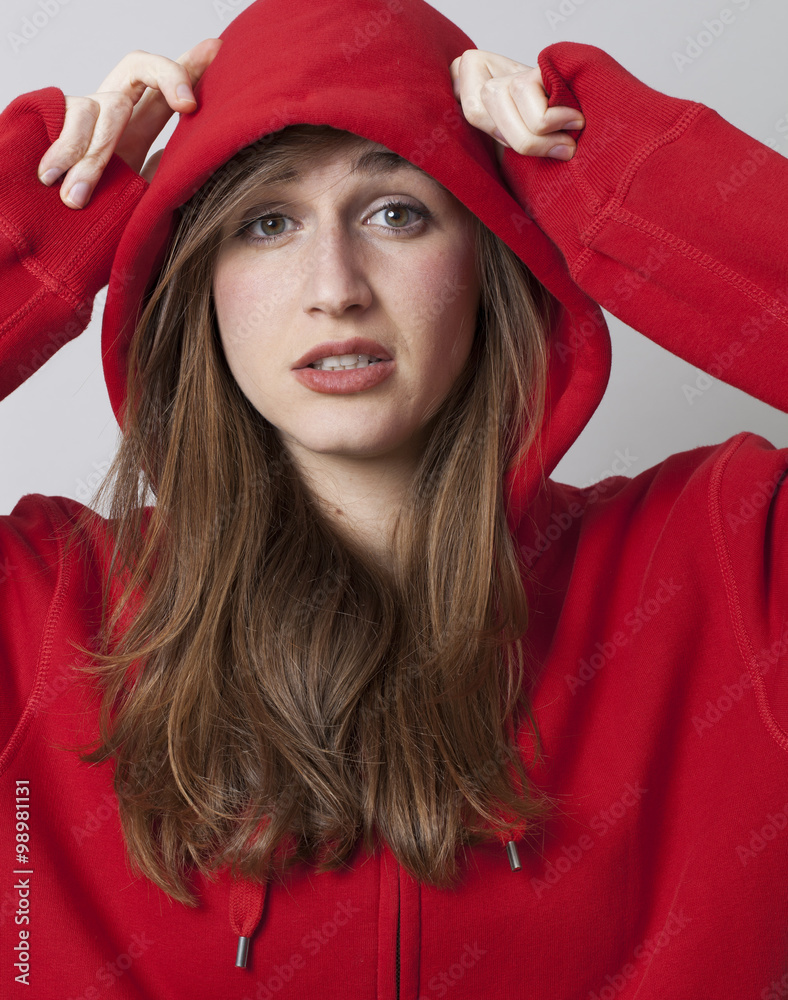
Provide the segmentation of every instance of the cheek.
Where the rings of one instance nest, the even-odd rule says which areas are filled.
[[[221,342],[229,363],[243,359],[253,344],[259,344],[262,336],[268,325],[268,303],[262,293],[241,269],[220,263],[216,267],[212,284],[213,298]]]
[[[251,399],[255,394],[256,380],[254,376],[255,360],[254,355],[262,346],[260,339],[263,317],[258,303],[237,268],[216,268],[212,285],[212,290],[220,343],[230,371],[244,394]]]
[[[480,299],[480,284],[476,273],[474,256],[470,254],[460,258],[448,256],[439,267],[429,269],[429,278],[426,282],[421,278],[422,293],[418,297],[418,308],[419,324],[424,334],[423,343],[425,351],[435,366],[450,370],[452,376],[457,375],[466,362],[474,336],[477,312]]]
[[[229,267],[225,267],[219,261],[215,268],[212,283],[212,295],[221,342],[227,354],[231,353],[234,337],[234,330],[238,322],[237,307],[240,289],[237,277]]]

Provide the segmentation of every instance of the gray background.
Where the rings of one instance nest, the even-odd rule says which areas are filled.
[[[783,0],[490,0],[438,0],[433,5],[462,27],[478,46],[535,66],[539,50],[561,39],[599,45],[645,83],[665,93],[702,102],[742,130],[788,156],[788,81],[785,40],[788,35],[788,4]],[[627,472],[633,476],[677,451],[722,441],[744,429],[761,434],[778,447],[788,446],[788,417],[717,380],[690,405],[682,387],[693,384],[700,372],[607,315],[613,340],[613,370],[607,394],[592,420],[556,470],[554,478],[584,486],[606,476],[617,451],[627,449],[635,460]],[[0,14],[0,101],[3,108],[18,94],[53,85],[72,95],[90,94],[125,53],[138,48],[175,58],[202,38],[218,36],[235,13],[249,4],[244,0],[4,0]],[[9,512],[22,494],[35,492],[88,499],[117,446],[118,430],[104,388],[100,358],[100,321],[105,294],[98,295],[91,325],[0,405],[0,513]],[[689,65],[679,68],[674,57],[727,7],[734,19]],[[16,40],[27,20],[34,25],[44,22],[42,11],[54,11],[24,46]],[[154,149],[172,132],[172,121]]]

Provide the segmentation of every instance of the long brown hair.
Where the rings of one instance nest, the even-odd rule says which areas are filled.
[[[526,687],[533,666],[527,654],[528,609],[518,555],[504,517],[503,472],[533,442],[544,410],[549,295],[514,253],[476,218],[476,258],[482,293],[469,362],[439,411],[397,525],[397,568],[391,572],[341,540],[281,444],[275,429],[246,399],[229,371],[219,340],[210,282],[223,227],[248,191],[285,169],[364,140],[328,126],[302,125],[268,135],[229,160],[184,206],[164,264],[147,298],[130,348],[122,443],[92,505],[107,502],[111,558],[102,591],[102,626],[84,671],[100,685],[99,735],[92,744],[76,748],[89,763],[112,761],[122,827],[132,865],[177,900],[194,903],[187,877],[195,868],[207,875],[223,865],[248,878],[268,876],[301,859],[327,871],[346,863],[360,836],[369,851],[380,836],[415,878],[443,888],[457,879],[457,848],[482,842],[501,830],[535,829],[551,804],[530,782],[508,732],[527,715],[540,748]],[[75,523],[72,541],[97,519],[88,507]]]

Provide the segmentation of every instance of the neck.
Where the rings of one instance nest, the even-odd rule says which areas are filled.
[[[377,456],[367,457],[314,453],[291,441],[288,447],[310,489],[320,502],[325,516],[350,545],[361,550],[389,569],[394,567],[393,537],[397,519],[420,458],[420,453],[412,447]]]

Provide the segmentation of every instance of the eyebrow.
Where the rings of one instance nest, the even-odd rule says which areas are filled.
[[[408,169],[423,174],[422,170],[398,154],[385,150],[372,150],[362,154],[351,164],[350,175],[357,175],[372,176],[398,169]],[[302,173],[295,169],[290,169],[267,180],[266,184],[284,184],[296,182],[302,178]]]

